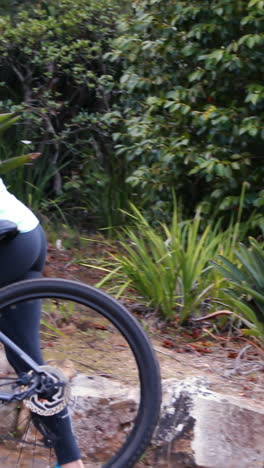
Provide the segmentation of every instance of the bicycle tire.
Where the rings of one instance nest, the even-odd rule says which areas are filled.
[[[55,298],[69,300],[83,305],[96,311],[111,322],[119,331],[126,340],[133,353],[138,369],[140,384],[140,402],[134,425],[124,444],[112,458],[102,466],[106,468],[132,468],[144,452],[151,439],[159,417],[161,398],[161,384],[159,366],[155,354],[148,338],[136,319],[119,302],[100,290],[77,281],[51,278],[41,278],[43,279],[21,281],[1,289],[0,308],[11,306],[19,302],[36,299]]]

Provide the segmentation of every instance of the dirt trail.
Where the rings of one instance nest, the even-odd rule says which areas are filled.
[[[252,400],[257,405],[263,406],[264,394],[264,352],[257,347],[242,338],[238,339],[227,337],[218,337],[213,338],[200,336],[200,330],[193,330],[193,334],[180,331],[175,328],[162,330],[158,329],[153,317],[149,320],[142,315],[140,304],[138,309],[132,300],[124,305],[136,315],[146,329],[156,351],[161,368],[162,378],[175,378],[184,379],[188,377],[198,377],[205,376],[211,384],[210,389],[218,392]],[[93,286],[104,276],[101,271],[89,268],[78,264],[75,259],[80,252],[59,251],[50,244],[46,272],[46,276],[60,276],[82,281]],[[102,243],[90,243],[82,254],[82,258],[97,257],[102,256]],[[115,356],[116,348],[111,347],[111,340],[105,355],[109,367],[111,365],[111,355]]]

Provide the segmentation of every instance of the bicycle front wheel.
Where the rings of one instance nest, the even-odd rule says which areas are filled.
[[[97,289],[78,282],[61,279],[40,279],[16,283],[1,290],[1,308],[14,307],[21,302],[42,299],[43,319],[41,330],[41,344],[45,360],[52,365],[66,369],[72,383],[72,397],[69,406],[76,435],[86,467],[125,468],[133,467],[144,452],[152,437],[159,415],[161,396],[161,389],[159,367],[150,342],[136,319],[119,303],[108,295]],[[23,446],[22,439],[16,446],[21,461],[16,466],[33,466],[40,467],[42,463],[51,463],[46,452],[39,448],[39,437],[34,445],[32,431],[26,426],[24,438],[26,448],[31,444],[34,448],[20,450]],[[3,451],[6,460],[10,448],[10,457],[15,457],[15,452],[11,442],[5,441]],[[27,460],[34,457],[37,463],[30,465]]]

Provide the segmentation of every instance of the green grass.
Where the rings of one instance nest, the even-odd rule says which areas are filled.
[[[215,277],[211,274],[212,266],[209,262],[216,257],[221,246],[225,244],[225,234],[220,232],[217,224],[214,228],[209,224],[201,233],[201,217],[199,211],[193,220],[182,220],[179,209],[175,207],[170,225],[162,224],[157,228],[153,228],[146,219],[135,206],[131,204],[131,213],[126,213],[131,219],[132,226],[123,230],[119,241],[120,251],[115,254],[110,253],[110,260],[103,263],[101,267],[107,274],[104,279],[97,284],[98,288],[110,284],[109,292],[120,298],[128,288],[132,288],[148,306],[158,311],[166,319],[172,319],[177,313],[181,324],[191,314],[199,314],[200,306],[211,297],[211,292],[215,286]]]

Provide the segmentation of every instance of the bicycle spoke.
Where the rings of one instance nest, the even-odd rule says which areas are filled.
[[[4,445],[5,458],[5,468],[9,467],[6,463],[11,463],[10,467],[24,468],[29,468],[29,466],[39,468],[41,459],[43,459],[43,467],[47,465],[47,458],[51,463],[51,455],[49,454],[47,449],[41,441],[41,436],[33,425],[30,414],[27,408],[23,408],[20,412],[19,416],[20,416],[17,427],[17,432],[4,434],[0,436],[1,441]],[[8,407],[8,402],[3,405]],[[1,446],[0,453],[3,451]],[[4,464],[0,464],[0,466],[4,466]],[[23,415],[23,411],[24,409],[24,417]],[[2,459],[0,456],[0,462]]]

